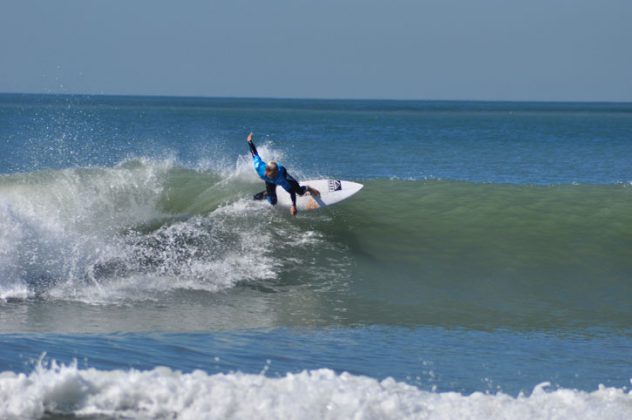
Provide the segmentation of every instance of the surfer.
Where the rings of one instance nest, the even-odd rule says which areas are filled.
[[[266,189],[265,193],[254,197],[260,199],[266,198],[273,206],[277,203],[276,188],[278,184],[282,187],[291,195],[292,206],[290,208],[290,212],[294,217],[297,213],[296,200],[296,194],[302,196],[307,192],[314,196],[320,196],[319,191],[308,186],[300,186],[298,182],[293,177],[289,175],[285,167],[275,161],[264,162],[258,154],[256,147],[253,142],[253,133],[250,133],[247,138],[254,165],[255,170],[261,179],[265,181]]]

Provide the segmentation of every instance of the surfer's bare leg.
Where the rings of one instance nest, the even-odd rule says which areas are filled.
[[[313,196],[320,196],[320,192],[316,189],[312,187],[308,186],[306,186],[307,192],[308,192]]]

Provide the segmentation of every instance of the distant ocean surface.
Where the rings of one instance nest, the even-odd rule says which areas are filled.
[[[355,418],[632,418],[632,104],[303,100],[21,95],[0,94],[0,418]],[[345,179],[363,183],[366,188],[346,202],[321,211],[296,216],[251,199],[264,186],[253,170],[244,137],[252,130],[262,158],[282,162],[298,180],[321,178]]]

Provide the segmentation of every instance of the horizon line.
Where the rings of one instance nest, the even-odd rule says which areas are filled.
[[[21,96],[55,96],[100,97],[123,98],[157,98],[200,99],[249,100],[310,101],[326,101],[387,102],[468,102],[491,103],[538,103],[561,104],[632,104],[632,100],[563,100],[511,99],[418,99],[378,98],[350,98],[310,97],[238,96],[203,96],[181,95],[157,94],[135,94],[113,93],[73,93],[67,92],[63,93],[43,92],[7,92],[1,91],[0,96],[16,95]]]

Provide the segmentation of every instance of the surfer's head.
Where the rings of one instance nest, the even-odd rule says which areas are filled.
[[[272,161],[271,161],[267,163],[265,171],[265,175],[266,177],[271,179],[275,178],[278,174],[278,166],[276,162]]]

